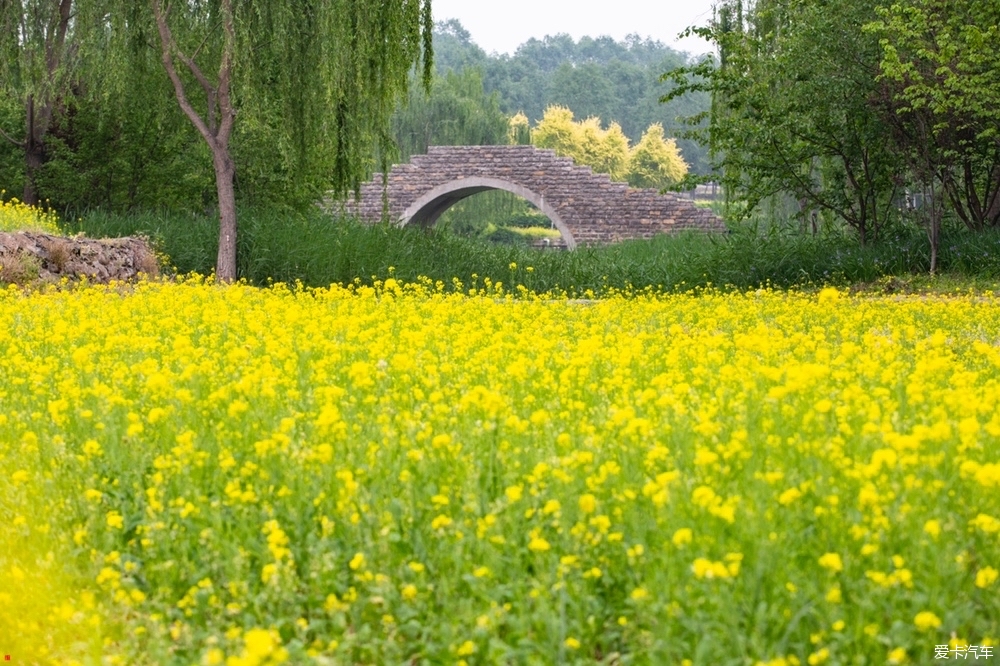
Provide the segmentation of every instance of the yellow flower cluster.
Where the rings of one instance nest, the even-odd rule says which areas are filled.
[[[953,640],[989,647],[1000,633],[1000,473],[1000,308],[992,298],[854,298],[840,292],[617,296],[587,304],[528,294],[452,293],[428,282],[323,289],[224,287],[191,280],[0,295],[0,506],[0,650],[22,663],[167,663],[240,665],[290,663],[559,663],[613,653],[636,663],[740,664],[903,663],[930,659],[933,646]]]
[[[3,200],[4,191],[0,189],[0,232],[33,231],[38,231],[55,234],[59,232],[59,222],[56,213],[24,204],[17,199]]]

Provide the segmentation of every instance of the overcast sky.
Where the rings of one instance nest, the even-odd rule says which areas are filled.
[[[710,51],[706,42],[696,38],[678,41],[676,36],[688,26],[705,24],[711,17],[713,0],[551,0],[431,0],[436,21],[458,18],[477,44],[488,52],[513,53],[520,44],[533,37],[566,33],[577,39],[583,36],[597,37],[607,35],[619,40],[631,33],[658,40],[694,55]]]

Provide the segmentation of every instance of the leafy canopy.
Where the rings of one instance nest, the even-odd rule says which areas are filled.
[[[626,181],[638,187],[664,188],[679,183],[687,173],[687,165],[681,157],[674,140],[667,140],[662,125],[654,124],[647,129],[639,143],[633,149],[618,123],[611,123],[605,130],[596,116],[575,122],[573,112],[566,107],[551,106],[545,112],[542,119],[531,132],[531,143],[541,148],[553,149],[558,155],[570,157],[578,164],[589,166],[596,172],[609,174],[613,180]]]
[[[663,125],[656,123],[648,128],[637,145],[631,150],[628,182],[636,188],[647,188],[664,189],[680,183],[687,175],[688,167],[680,154],[675,139],[666,139]]]

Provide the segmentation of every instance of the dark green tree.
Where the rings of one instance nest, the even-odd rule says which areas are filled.
[[[451,71],[458,72],[470,68],[484,68],[489,59],[485,51],[473,42],[470,34],[456,18],[436,23],[434,30],[434,53],[435,69],[440,73],[444,74]]]

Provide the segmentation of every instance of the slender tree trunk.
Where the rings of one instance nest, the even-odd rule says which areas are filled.
[[[237,222],[234,185],[235,167],[229,147],[229,143],[236,114],[230,92],[235,35],[232,0],[221,0],[223,45],[217,80],[212,82],[196,63],[194,57],[184,53],[174,41],[168,22],[170,6],[162,7],[162,0],[150,0],[161,42],[161,60],[175,90],[175,95],[182,110],[202,136],[212,151],[220,216],[220,234],[215,277],[222,282],[233,282],[236,278]],[[200,85],[206,97],[206,112],[204,117],[190,104],[184,84],[176,69],[175,58],[182,62]]]
[[[933,276],[937,273],[940,241],[941,222],[943,215],[943,196],[936,192],[933,180],[930,185],[923,186],[923,207],[927,212],[927,230],[930,247],[930,275]]]
[[[940,217],[936,209],[932,209],[930,214],[931,216],[928,232],[929,237],[931,254],[930,261],[930,275],[934,276],[937,271],[938,258],[940,241]]]
[[[995,227],[1000,225],[1000,168],[994,166],[993,172],[991,197],[988,204],[987,215],[988,225]]]
[[[34,206],[38,204],[38,197],[36,181],[37,175],[44,162],[43,144],[39,129],[36,125],[36,118],[34,96],[29,94],[26,103],[26,122],[27,130],[24,144],[25,160],[25,182],[22,200],[26,204]]]
[[[36,183],[37,175],[44,163],[44,154],[39,146],[32,141],[33,145],[26,146],[25,158],[26,178],[23,193],[22,201],[28,205],[35,206],[39,205],[39,197]]]
[[[236,278],[237,234],[238,230],[234,187],[235,165],[227,149],[213,148],[213,162],[216,180],[220,220],[220,231],[216,270],[218,280],[225,282],[233,282]]]

